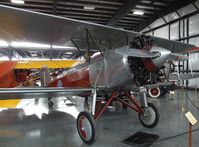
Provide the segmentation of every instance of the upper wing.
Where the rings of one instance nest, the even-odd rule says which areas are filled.
[[[186,56],[179,54],[171,53],[170,58],[169,56],[169,60],[174,61],[186,61],[190,59]]]
[[[135,57],[148,58],[154,58],[159,56],[161,54],[157,53],[153,53],[145,50],[135,49],[126,47],[124,48],[120,48],[116,49],[116,51],[118,54],[131,56]]]
[[[85,95],[89,95],[91,94],[93,89],[89,88],[68,88],[52,87],[54,88],[48,87],[50,88],[46,87],[39,88],[37,87],[34,87],[30,88],[0,88],[0,100],[3,99],[21,99],[38,98],[50,98],[60,96],[72,96]]]
[[[18,41],[19,42],[24,41],[33,42],[46,43],[52,45],[63,45],[72,46],[71,39],[82,49],[88,48],[86,41],[87,35],[87,31],[89,31],[97,41],[98,45],[101,49],[114,48],[118,48],[125,45],[135,37],[138,33],[131,31],[119,29],[108,26],[81,21],[76,20],[68,18],[39,13],[6,6],[0,5],[0,21],[1,19],[0,28],[0,38],[6,41],[10,44],[14,41]],[[157,45],[176,52],[177,52],[194,47],[190,45],[174,41],[170,41],[170,40],[153,37]],[[93,44],[89,44],[92,46],[89,48],[97,48]]]

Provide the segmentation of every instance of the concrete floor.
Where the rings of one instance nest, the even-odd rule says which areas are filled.
[[[53,109],[49,110],[47,104],[47,99],[31,99],[23,100],[18,104],[16,109],[2,109],[0,112],[0,147],[72,147],[84,147],[88,146],[81,141],[76,129],[76,118],[79,112],[83,110],[83,99],[77,98],[73,100],[74,106],[68,99],[67,102],[64,96],[53,100],[55,104]],[[167,95],[158,99],[151,99],[149,100],[159,108],[160,118],[159,124],[155,128],[151,129],[144,128],[139,121],[137,114],[129,109],[126,110],[122,109],[120,104],[117,104],[116,109],[108,109],[97,122],[97,126],[98,136],[96,142],[90,146],[95,147],[127,147],[133,146],[122,143],[122,140],[132,135],[138,131],[142,131],[157,134],[160,136],[159,140],[152,145],[152,147],[188,147],[188,135],[186,134],[175,137],[175,136],[188,131],[188,123],[184,115],[187,111],[191,111],[195,117],[199,120],[199,113],[188,100],[187,95],[199,108],[199,103],[198,92],[190,91],[183,92],[182,90],[177,90],[173,96],[174,100],[170,100],[171,96],[167,94]],[[193,133],[193,147],[199,146],[199,126],[197,123],[192,129],[196,129]]]

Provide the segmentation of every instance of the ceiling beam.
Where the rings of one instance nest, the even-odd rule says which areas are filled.
[[[111,26],[113,26],[119,21],[130,11],[135,8],[139,1],[140,0],[127,0],[124,4],[115,14],[107,23],[106,25]]]
[[[172,2],[171,2],[169,6],[168,4],[165,8],[159,11],[154,15],[151,17],[150,17],[141,23],[140,23],[138,27],[137,26],[138,30],[136,31],[140,31],[147,27],[152,23],[158,19],[159,18],[161,17],[159,16],[165,16],[173,12],[173,9],[170,8],[170,5],[171,5],[177,10],[191,3],[189,0],[187,1],[176,0]],[[196,0],[192,0],[194,1]]]
[[[53,8],[52,12],[53,10],[52,14],[56,15],[57,9],[57,2],[58,4],[57,0],[53,0]]]

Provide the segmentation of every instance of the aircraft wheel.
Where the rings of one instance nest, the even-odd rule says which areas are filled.
[[[159,87],[154,87],[156,88],[149,88],[148,91],[149,96],[153,98],[157,98],[161,95],[161,91]]]
[[[53,107],[54,104],[51,100],[50,102],[49,100],[48,105],[50,108]]]
[[[139,119],[143,126],[145,126],[147,128],[153,128],[158,124],[159,120],[159,114],[157,109],[156,106],[151,103],[148,103],[148,107],[144,109],[144,113],[143,114],[139,114]]]
[[[83,142],[87,144],[91,144],[95,141],[96,137],[96,125],[94,120],[90,113],[84,111],[80,113],[77,118],[77,127],[78,133]]]

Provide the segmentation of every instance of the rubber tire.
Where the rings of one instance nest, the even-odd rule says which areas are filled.
[[[149,124],[145,124],[145,122],[143,122],[141,117],[142,115],[143,114],[139,114],[139,119],[143,126],[147,128],[153,128],[158,124],[159,120],[159,114],[158,110],[154,104],[150,103],[148,103],[148,107],[151,107],[155,113],[155,119],[153,123]]]
[[[78,133],[83,142],[89,145],[93,144],[95,142],[96,138],[96,126],[95,121],[90,113],[86,112],[87,111],[83,111],[81,112],[80,112],[77,118],[76,124]],[[85,140],[81,134],[80,132],[79,123],[81,117],[86,117],[88,120],[91,126],[92,132],[91,138],[89,140]]]
[[[150,91],[152,88],[148,89],[148,95],[152,98],[159,98],[161,95],[161,91],[160,87],[156,87],[158,91],[158,94],[154,96]]]

